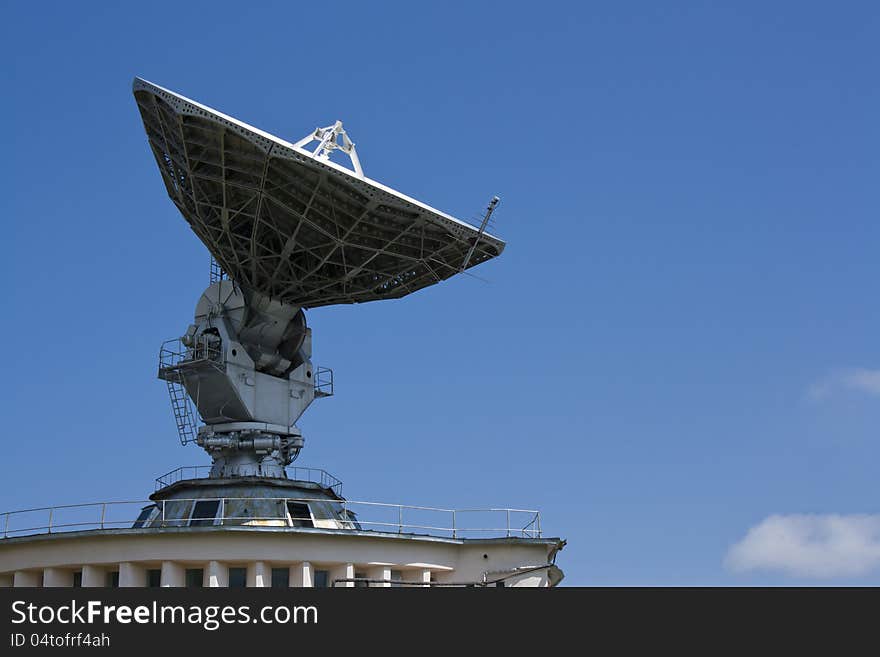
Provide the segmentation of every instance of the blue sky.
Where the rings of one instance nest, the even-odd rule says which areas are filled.
[[[5,351],[0,400],[5,426],[0,510],[106,499],[140,499],[152,491],[153,478],[180,465],[209,462],[199,448],[178,446],[164,384],[154,377],[158,346],[185,330],[208,276],[208,256],[165,194],[130,91],[133,76],[144,77],[290,141],[341,118],[355,141],[367,175],[456,216],[472,218],[498,193],[497,234],[509,242],[502,257],[474,271],[487,283],[464,276],[398,301],[311,310],[315,362],[335,368],[337,396],[315,403],[300,423],[308,441],[300,461],[336,473],[353,499],[447,506],[511,506],[542,509],[544,529],[569,541],[559,560],[570,585],[880,583],[877,476],[880,405],[880,309],[871,291],[878,277],[878,229],[880,11],[875,3],[748,2],[422,3],[67,3],[6,2],[2,27],[3,140],[4,306],[0,335]]]

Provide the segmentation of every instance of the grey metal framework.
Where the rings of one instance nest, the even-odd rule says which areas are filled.
[[[305,308],[397,298],[443,280],[501,254],[504,241],[363,176],[359,166],[353,171],[137,77],[134,92],[151,148],[171,199],[226,274],[242,286],[287,304]]]

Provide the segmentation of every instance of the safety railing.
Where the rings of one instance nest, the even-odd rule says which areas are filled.
[[[187,345],[181,338],[170,339],[162,343],[159,354],[159,369],[160,373],[173,369],[184,364],[205,361],[211,361],[215,362],[220,360],[221,352],[218,338],[203,334]]]
[[[318,484],[323,488],[332,490],[336,495],[342,497],[342,481],[326,471],[322,469],[299,466],[289,466],[285,468],[288,480],[303,481]],[[191,479],[210,478],[211,465],[198,465],[196,466],[183,466],[164,474],[156,479],[156,491],[179,481]],[[218,478],[218,482],[222,483],[222,479]],[[231,479],[231,477],[224,477],[223,479]]]
[[[327,397],[334,395],[334,385],[333,370],[326,367],[315,367],[314,389],[316,397]]]
[[[285,497],[259,498],[218,497],[178,499],[155,501],[112,501],[38,508],[0,513],[0,529],[3,539],[29,535],[100,529],[136,528],[144,530],[189,526],[195,520],[194,525],[249,525],[254,528],[262,528],[271,522],[274,529],[303,529],[302,518],[292,518],[288,513],[288,501],[306,505],[326,501],[322,499]],[[312,520],[317,529],[353,530],[405,534],[425,534],[453,538],[494,537],[542,538],[540,512],[535,510],[500,508],[453,509],[362,501],[340,500],[334,517]],[[281,511],[274,515],[260,516],[230,513],[238,501],[248,501],[247,508],[259,508],[258,502],[275,502]],[[187,503],[217,501],[215,516],[198,516],[194,518],[181,512],[196,505]]]

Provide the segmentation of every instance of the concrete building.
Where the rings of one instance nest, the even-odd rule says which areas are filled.
[[[200,478],[179,480],[161,488],[146,503],[101,503],[15,512],[0,516],[5,531],[0,542],[0,586],[90,587],[205,586],[297,587],[416,586],[553,586],[563,577],[554,560],[564,541],[542,537],[537,512],[504,509],[459,511],[349,501],[335,493],[336,485],[320,485],[327,473],[298,469],[301,476],[313,474],[316,481],[246,477],[233,481]],[[476,526],[474,516],[488,522],[489,526]]]

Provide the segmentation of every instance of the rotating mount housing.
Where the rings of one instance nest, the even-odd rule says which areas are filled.
[[[196,307],[194,321],[180,339],[166,343],[161,351],[158,376],[173,386],[179,386],[192,401],[205,424],[194,441],[212,454],[214,476],[283,476],[284,467],[295,459],[303,445],[303,438],[295,423],[316,396],[316,375],[311,359],[311,333],[302,310],[241,289],[234,281],[226,279],[211,284],[202,295]],[[191,433],[183,442],[191,440]]]

